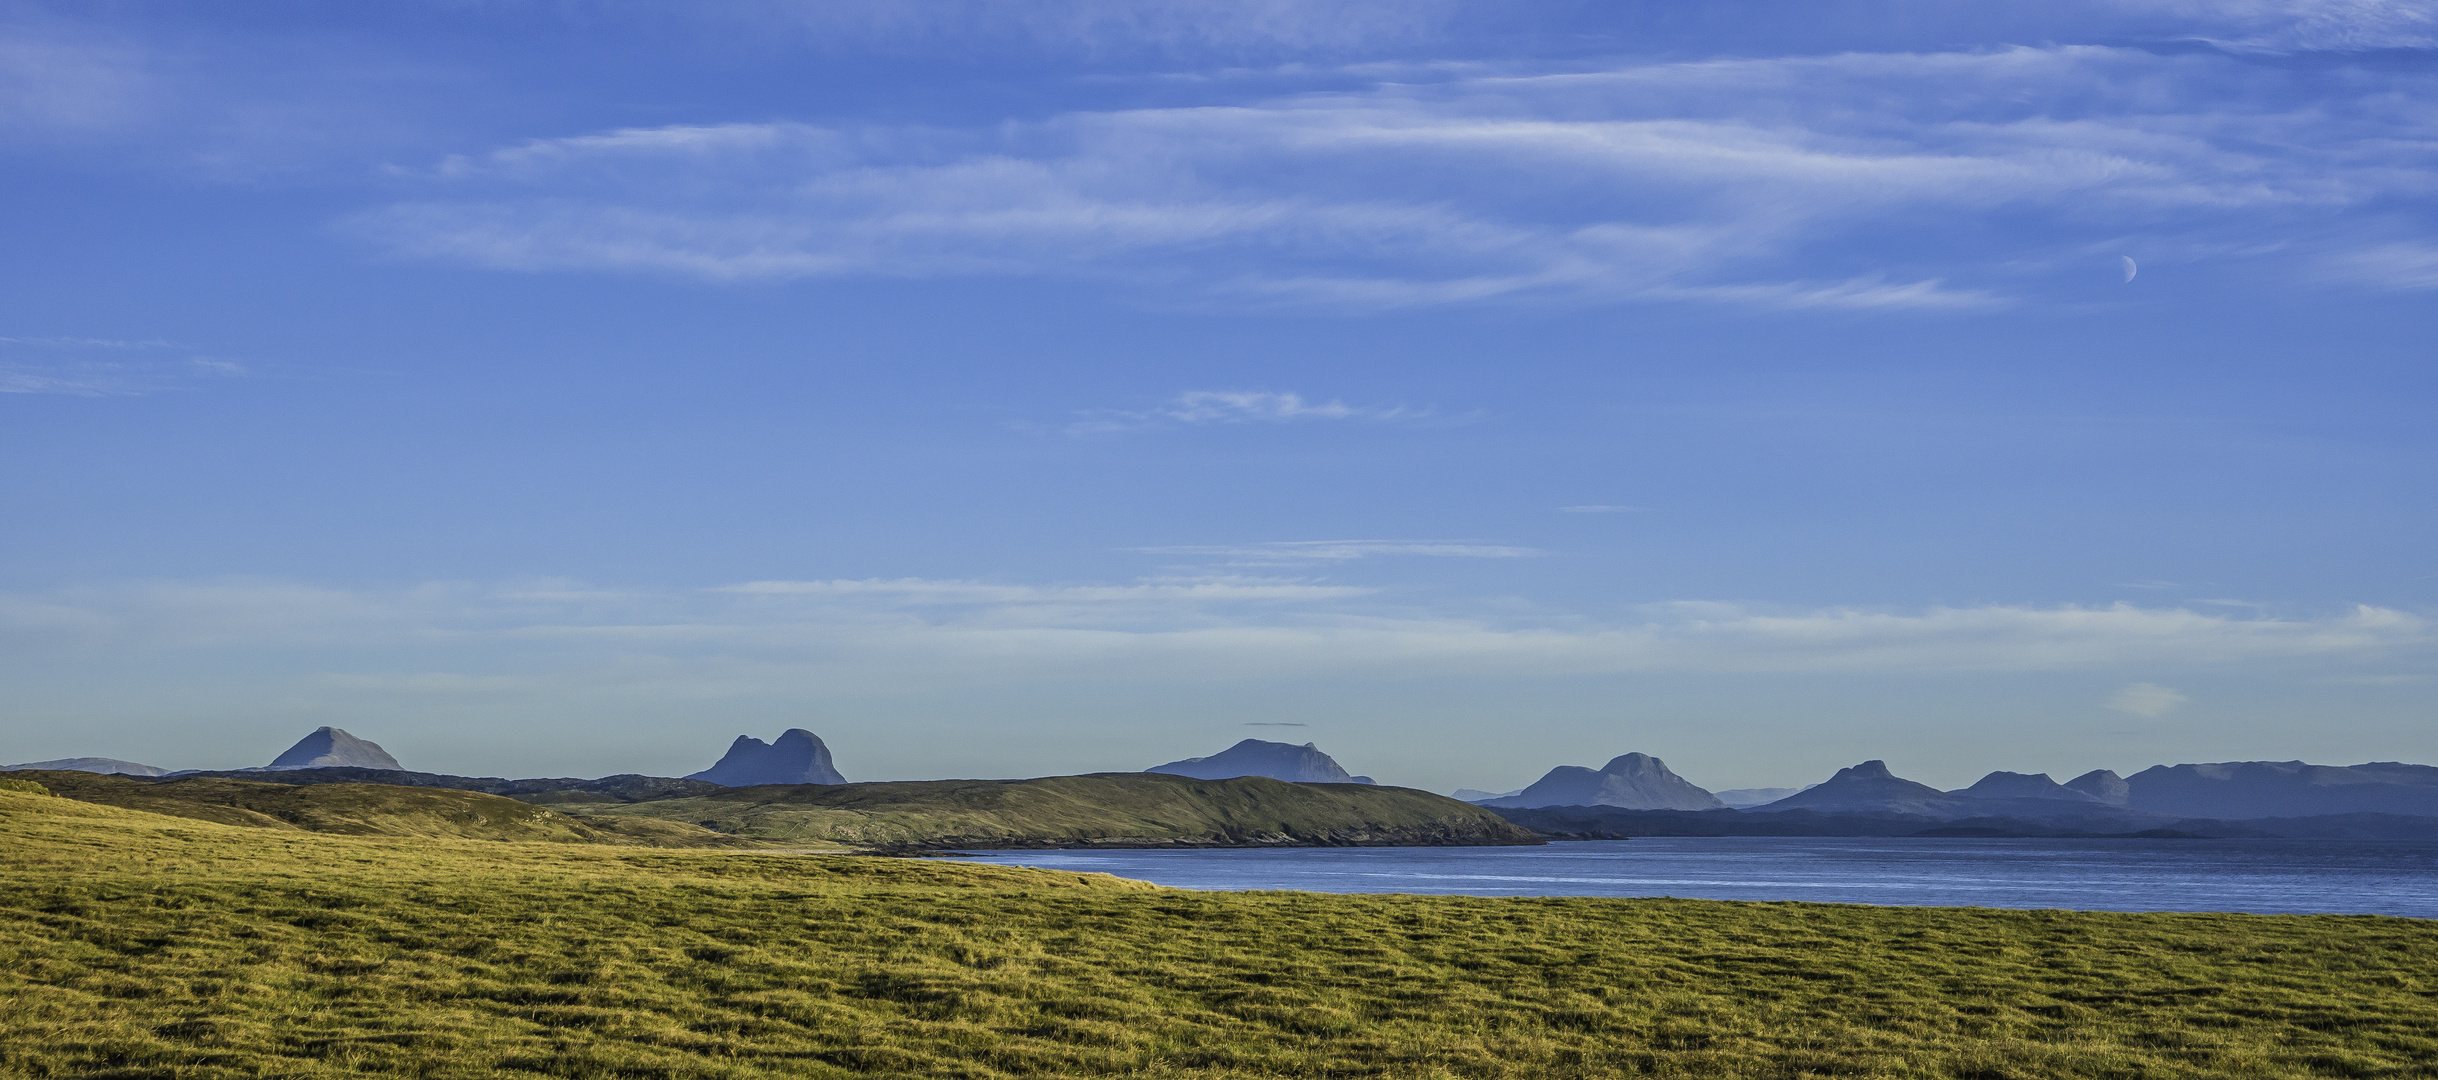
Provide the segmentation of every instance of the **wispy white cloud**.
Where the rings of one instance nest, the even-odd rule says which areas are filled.
[[[2327,261],[2328,276],[2338,281],[2400,291],[2438,290],[2438,243],[2405,242],[2381,245],[2334,256]]]
[[[1299,562],[1341,562],[1381,555],[1471,558],[1515,558],[1541,555],[1538,549],[1467,541],[1423,540],[1349,540],[1345,541],[1291,541],[1244,545],[1191,545],[1135,548],[1131,550],[1151,554],[1218,556],[1251,561],[1255,564],[1289,564]]]
[[[1453,0],[1036,0],[1020,4],[985,0],[714,0],[683,5],[698,17],[704,15],[763,28],[801,30],[814,42],[845,40],[863,48],[885,51],[893,44],[982,43],[998,49],[1013,41],[1064,52],[1098,55],[1191,50],[1258,55],[1274,52],[1297,54],[1414,42],[1440,28],[1461,4]]]
[[[2387,49],[2427,49],[2438,45],[2438,5],[2425,0],[2119,0],[2127,8],[2163,11],[2188,20],[2195,36],[2237,49],[2279,53],[2310,52],[2352,52]]]
[[[914,604],[1015,605],[1054,604],[1154,604],[1309,601],[1355,597],[1373,591],[1365,588],[1266,578],[1219,577],[1183,579],[1151,579],[1123,585],[1032,586],[931,579],[785,581],[758,581],[714,588],[712,592],[740,596],[847,599],[864,598]]]
[[[1314,674],[1375,677],[1412,673],[1524,676],[1645,672],[1786,673],[2200,670],[2298,663],[2334,674],[2379,674],[2438,653],[2438,627],[2420,614],[2370,607],[2288,618],[2163,607],[1997,606],[1900,610],[1763,608],[1714,602],[1658,604],[1606,619],[1574,613],[1494,617],[1400,606],[1383,594],[1289,580],[1152,581],[1118,585],[1015,586],[918,580],[755,582],[709,590],[541,590],[439,584],[382,592],[265,582],[162,584],[0,596],[0,638],[7,665],[51,665],[70,655],[101,656],[130,670],[184,656],[268,658],[320,681],[335,675],[431,692],[588,692],[625,679],[701,694],[779,683],[896,692],[928,686],[1114,678],[1194,682]],[[2116,709],[2157,716],[2183,702],[2178,690],[2137,682],[2110,701]]]
[[[74,133],[108,129],[125,124],[138,112],[149,82],[140,50],[74,32],[71,27],[0,21],[0,130]]]
[[[2118,712],[2150,718],[2160,717],[2188,702],[2189,698],[2180,691],[2154,683],[2143,682],[2129,685],[2121,689],[2109,698],[2107,707]]]
[[[1631,65],[1556,74],[1443,72],[1414,81],[1216,106],[1085,112],[982,129],[841,128],[765,123],[635,129],[549,140],[449,159],[419,174],[426,196],[362,216],[353,227],[402,253],[529,271],[580,269],[673,272],[715,279],[986,274],[1089,275],[1228,301],[1378,308],[1524,297],[1717,303],[1793,310],[1961,310],[2007,303],[2031,254],[1948,248],[1926,224],[1999,213],[2045,217],[2054,236],[2116,237],[2132,222],[2168,245],[2303,228],[2377,200],[2438,190],[2431,116],[2400,104],[2413,76],[2368,79],[2342,99],[2232,93],[2261,74],[2221,55],[2164,56],[2128,48],[2060,47]]]
[[[63,349],[143,349],[171,347],[172,343],[160,340],[125,340],[69,336],[23,337],[0,336],[0,345]]]
[[[106,397],[141,395],[206,380],[240,377],[252,374],[244,364],[228,360],[198,356],[177,360],[119,355],[171,348],[170,342],[53,336],[49,337],[0,337],[0,393]],[[95,352],[112,358],[95,358]]]
[[[1069,435],[1103,435],[1165,427],[1259,423],[1275,424],[1304,421],[1386,421],[1430,419],[1431,411],[1400,406],[1351,406],[1340,401],[1314,402],[1292,392],[1248,391],[1193,391],[1181,394],[1158,407],[1142,410],[1094,410],[1062,428]]]

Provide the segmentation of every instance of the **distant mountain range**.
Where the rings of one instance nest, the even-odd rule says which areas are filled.
[[[1376,784],[1369,776],[1353,776],[1312,743],[1298,745],[1247,738],[1216,756],[1189,758],[1151,767],[1146,772],[1213,780],[1260,776],[1293,782]]]
[[[94,757],[77,757],[10,765],[0,765],[0,771],[43,770],[74,771],[101,774],[118,774],[147,777],[168,775],[170,770],[117,759]]]
[[[378,745],[335,727],[324,726],[314,730],[261,768],[236,772],[333,768],[354,768],[401,770],[401,764]],[[149,777],[197,774],[196,770],[175,771],[118,759],[91,757],[80,757],[0,766],[0,771],[37,770],[71,771]]]
[[[2122,779],[2110,772],[2092,772],[2060,785],[2044,774],[1991,773],[1969,787],[1947,792],[1893,776],[1882,761],[1870,761],[1842,770],[1822,785],[1754,809],[1763,812],[1897,813],[1949,818],[2003,815],[2043,818],[2142,815],[2224,820],[2365,813],[2438,817],[2438,767],[2384,762],[2342,767],[2289,762],[2241,762],[2153,767]]]
[[[2438,836],[2438,768],[2387,762],[2341,767],[2289,762],[2246,762],[2154,767],[2125,778],[2099,770],[2060,784],[2045,774],[1993,772],[1967,788],[1946,791],[1895,776],[1882,761],[1872,760],[1841,770],[1821,784],[1756,807],[1701,812],[1620,802],[1522,805],[1522,798],[1486,803],[1510,819],[1552,836],[1653,835],[1762,835],[2271,836],[2357,838]]]
[[[1460,792],[1469,801],[1553,835],[1634,834],[2117,835],[2167,832],[2212,835],[2438,836],[2438,767],[2391,762],[2341,766],[2259,761],[2157,766],[2126,776],[2098,769],[2059,783],[2047,775],[1994,771],[1967,787],[1945,791],[1897,776],[1881,760],[1862,761],[1811,787],[1708,792],[1644,753],[1626,753],[1600,767],[1558,766],[1520,792]],[[790,728],[771,743],[740,735],[715,765],[684,778],[635,775],[521,780],[410,772],[377,744],[332,726],[317,728],[261,768],[207,772],[170,770],[120,759],[83,757],[1,766],[0,771],[52,770],[151,778],[205,776],[307,785],[346,782],[477,791],[546,804],[616,804],[695,797],[725,788],[777,785],[846,785],[825,743],[811,731]],[[1208,780],[1263,777],[1297,783],[1375,783],[1351,774],[1316,746],[1245,739],[1221,753],[1156,765],[1145,772]]]

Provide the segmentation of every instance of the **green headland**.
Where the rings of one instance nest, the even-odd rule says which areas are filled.
[[[425,1077],[1466,1077],[2426,1077],[2438,1072],[2438,923],[2390,918],[2116,914],[1673,901],[1186,892],[1099,876],[876,857],[626,846],[601,838],[474,839],[410,834],[359,808],[360,835],[169,816],[7,787],[0,801],[0,1076],[52,1078]]]
[[[156,781],[78,772],[22,771],[13,774],[78,800],[231,824],[353,834],[696,846],[775,844],[893,850],[1102,846],[1154,847],[1539,844],[1540,837],[1488,810],[1428,792],[1360,784],[1297,784],[1258,776],[1208,781],[1142,772],[1022,779],[739,787],[696,796],[624,800],[546,792],[515,798],[464,790],[365,783],[292,784],[203,777]]]
[[[1418,790],[1360,784],[1300,784],[1256,776],[1211,780],[1147,773],[1112,773],[1019,780],[952,780],[730,788],[710,795],[636,802],[557,804],[588,822],[651,820],[693,823],[734,835],[780,840],[815,840],[884,848],[1105,846],[1271,846],[1540,844],[1539,836],[1483,808]]]

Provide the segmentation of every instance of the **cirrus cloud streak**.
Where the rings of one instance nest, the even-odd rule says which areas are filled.
[[[272,582],[157,584],[0,596],[0,637],[16,666],[105,657],[132,670],[185,657],[236,658],[277,678],[412,678],[401,684],[480,688],[507,677],[570,691],[632,678],[712,695],[767,685],[826,685],[841,692],[918,692],[927,688],[1070,680],[1207,682],[1285,677],[1551,676],[1637,673],[1924,673],[2194,669],[2288,665],[2348,671],[2395,662],[2425,663],[2438,648],[2438,629],[2425,616],[2376,606],[2285,618],[2126,605],[1784,610],[1715,602],[1656,603],[1604,619],[1579,613],[1487,614],[1405,607],[1372,590],[1286,579],[1233,577],[1104,584],[1030,585],[928,580],[766,581],[684,591],[438,584],[378,592]]]
[[[2006,264],[2027,265],[2136,229],[2170,250],[2269,232],[2335,252],[2354,209],[2438,192],[2438,118],[2409,103],[2438,84],[2408,73],[2319,82],[2219,55],[2161,55],[2129,48],[2067,47],[1632,64],[1563,72],[1405,73],[1415,81],[1204,106],[1074,112],[976,130],[764,122],[637,128],[529,142],[399,173],[420,195],[356,218],[352,229],[403,254],[527,271],[649,271],[725,280],[809,277],[1082,276],[1230,303],[1380,308],[1527,297],[1708,303],[1809,310],[1971,309],[2009,302]],[[2050,248],[1992,254],[1936,240],[1942,229],[1996,216],[2043,221]]]

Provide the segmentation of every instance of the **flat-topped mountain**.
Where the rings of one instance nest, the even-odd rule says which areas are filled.
[[[53,771],[67,771],[151,777],[167,775],[171,771],[139,763],[100,757],[75,757],[11,765],[0,765],[0,771],[46,770]]]
[[[2048,799],[2075,802],[2096,803],[2102,801],[2090,793],[2057,783],[2046,774],[2025,774],[1995,770],[1971,786],[1948,793],[1966,799]]]
[[[1948,816],[1958,799],[1936,788],[1894,776],[1882,760],[1873,759],[1838,771],[1830,780],[1799,793],[1754,809],[1773,812],[1799,809],[1843,813],[1860,812],[1914,814]]]
[[[1212,780],[1259,776],[1293,782],[1375,784],[1371,777],[1351,775],[1312,743],[1297,745],[1246,738],[1226,751],[1207,757],[1189,758],[1149,768],[1145,772]]]
[[[686,777],[731,787],[779,784],[811,784],[836,785],[848,783],[833,765],[831,753],[820,738],[807,730],[795,728],[783,732],[773,744],[747,736],[739,736],[720,760],[710,768]]]
[[[331,726],[323,726],[306,736],[276,758],[265,769],[280,770],[343,767],[402,770],[402,766],[378,745]]]
[[[1516,808],[1607,805],[1636,809],[1705,810],[1724,808],[1725,804],[1710,792],[1686,781],[1668,769],[1662,760],[1638,752],[1616,757],[1597,770],[1576,766],[1559,766],[1515,796],[1484,800],[1481,805]]]

